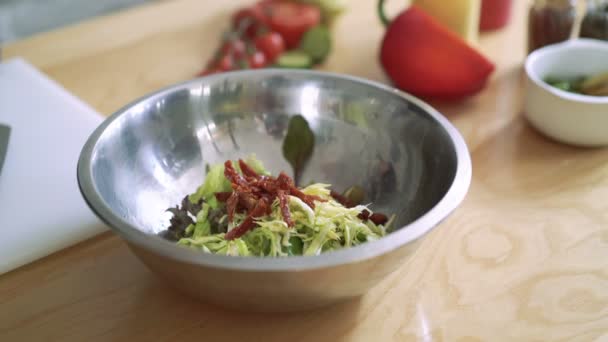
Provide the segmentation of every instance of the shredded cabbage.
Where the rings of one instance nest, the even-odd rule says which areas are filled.
[[[385,235],[388,227],[394,221],[394,215],[386,225],[376,225],[370,220],[363,221],[357,216],[364,210],[372,211],[364,205],[347,208],[333,199],[330,194],[330,184],[317,183],[309,185],[301,190],[304,194],[321,197],[325,202],[316,201],[314,209],[297,197],[289,196],[289,206],[295,226],[289,228],[283,219],[277,199],[272,205],[270,214],[256,220],[257,226],[241,237],[231,240],[224,239],[224,233],[212,234],[208,219],[210,208],[216,208],[218,204],[214,197],[215,192],[230,191],[230,184],[224,176],[224,166],[220,164],[210,168],[204,183],[189,199],[194,203],[205,199],[201,210],[196,216],[196,223],[186,228],[186,237],[179,239],[178,244],[201,250],[210,253],[235,256],[281,257],[292,255],[317,255],[324,252],[350,247],[378,239]],[[269,174],[255,157],[249,157],[246,162],[257,172],[267,175]],[[228,227],[228,231],[237,226],[245,219],[245,215],[237,213]],[[233,163],[236,169],[239,163]]]

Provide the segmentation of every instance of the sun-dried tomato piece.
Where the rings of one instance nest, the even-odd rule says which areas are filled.
[[[371,214],[367,209],[365,209],[361,211],[361,212],[357,217],[363,221],[365,221],[364,222],[368,220]]]
[[[273,194],[277,192],[279,188],[277,180],[270,177],[265,176],[261,176],[256,182],[256,186],[265,191],[269,193],[273,193]]]
[[[224,165],[225,166],[224,175],[230,181],[233,191],[230,193],[215,193],[216,197],[219,201],[226,202],[229,222],[232,222],[236,212],[247,212],[249,216],[255,214],[254,218],[261,216],[259,206],[263,207],[263,213],[269,215],[272,211],[272,204],[278,197],[280,209],[283,219],[287,225],[291,227],[295,225],[292,219],[288,204],[288,196],[292,195],[297,197],[313,209],[315,206],[314,201],[326,201],[317,196],[307,195],[296,187],[293,179],[282,171],[277,178],[269,176],[260,175],[241,159],[239,159],[239,168],[241,169],[242,175],[236,171],[231,161],[227,161]],[[248,225],[253,224],[253,220],[244,221],[241,230],[245,229],[245,231],[249,229]]]
[[[250,230],[256,226],[255,219],[256,218],[263,216],[266,212],[269,205],[263,198],[257,204],[255,208],[251,211],[244,221],[238,226],[234,228],[225,235],[225,240],[232,240],[238,238],[242,236]]]
[[[284,190],[288,190],[293,186],[295,186],[293,180],[287,175],[283,172],[281,172],[278,177],[277,180],[278,187]]]
[[[221,202],[226,202],[232,194],[232,192],[217,192],[214,194],[217,200]]]
[[[292,185],[289,189],[289,194],[299,198],[304,202],[310,207],[314,209],[315,207],[314,201],[326,202],[325,201],[325,200],[317,196],[312,195],[308,195],[304,193],[296,187]]]
[[[245,208],[247,212],[248,212],[253,209],[256,205],[258,201],[258,200],[254,194],[245,192],[240,192],[238,196],[239,196],[239,204]]]
[[[239,159],[239,166],[242,172],[245,177],[249,177],[257,179],[260,175],[247,164],[241,159]]]
[[[235,191],[241,193],[250,193],[256,195],[254,196],[259,196],[259,195],[263,190],[256,186],[250,185],[245,186],[239,185],[233,185],[234,192]]]
[[[230,181],[233,187],[233,189],[237,186],[241,186],[246,188],[250,186],[249,185],[244,177],[237,172],[234,168],[231,161],[230,160],[225,162],[224,174],[226,178]]]
[[[291,218],[291,214],[289,208],[289,204],[288,197],[287,193],[283,190],[279,190],[278,193],[279,205],[280,207],[283,220],[288,226],[289,227],[293,227],[295,224]]]
[[[239,197],[237,192],[232,192],[226,203],[227,212],[228,218],[228,222],[232,222],[236,211],[239,198]]]
[[[354,207],[354,206],[350,200],[345,196],[333,190],[330,191],[330,196],[333,198],[339,203],[348,208],[350,208]]]
[[[373,213],[368,219],[377,225],[380,225],[385,223],[388,221],[388,217],[386,215],[379,213]]]

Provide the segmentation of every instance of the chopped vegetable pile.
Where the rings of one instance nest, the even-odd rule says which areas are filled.
[[[605,72],[594,75],[588,76],[572,77],[568,78],[562,77],[561,78],[550,76],[544,79],[546,83],[556,88],[566,91],[585,95],[598,96],[608,96],[608,72]]]
[[[345,7],[341,0],[260,0],[251,6],[239,9],[232,17],[232,27],[225,34],[219,48],[199,76],[233,70],[263,68],[269,66],[288,68],[310,68],[324,61],[331,49],[331,40],[329,28],[337,16],[341,14]]]
[[[192,194],[184,198],[180,206],[168,209],[173,214],[169,228],[163,235],[181,245],[196,248],[209,253],[237,256],[263,256],[278,257],[294,255],[315,255],[325,252],[358,245],[384,236],[394,219],[394,215],[389,219],[383,214],[373,212],[367,206],[354,202],[362,199],[361,192],[351,196],[352,191],[343,195],[330,190],[330,185],[317,183],[301,188],[297,187],[289,176],[282,172],[276,177],[271,176],[257,159],[251,157],[237,162],[229,161],[211,167],[203,184]]]

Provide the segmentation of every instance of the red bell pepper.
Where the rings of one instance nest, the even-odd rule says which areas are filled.
[[[485,85],[488,78],[495,68],[494,64],[483,56],[463,40],[417,6],[413,5],[403,12],[392,21],[387,20],[383,10],[384,0],[378,0],[378,12],[381,20],[388,27],[383,39],[380,52],[380,61],[387,75],[398,88],[416,96],[452,100],[470,96],[479,92]]]

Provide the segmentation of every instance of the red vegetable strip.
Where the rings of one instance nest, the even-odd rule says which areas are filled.
[[[242,172],[244,176],[249,177],[251,177],[257,179],[261,176],[247,164],[241,159],[239,159],[239,165]]]
[[[237,205],[238,203],[239,197],[237,192],[232,192],[230,197],[228,198],[227,202],[227,206],[228,222],[232,222],[235,214]]]
[[[368,210],[364,209],[357,217],[360,219],[365,222],[366,221],[369,219],[371,213]]]
[[[314,209],[315,205],[314,206],[314,201],[326,202],[323,199],[317,196],[307,195],[297,188],[294,183],[292,179],[283,172],[282,171],[277,179],[280,188],[284,190],[288,190],[288,193],[299,198],[312,208]]]
[[[272,213],[272,207],[271,205],[267,205],[266,213],[264,214],[269,215]],[[267,201],[267,203],[272,203],[273,200],[274,202],[274,198],[272,201]]]
[[[385,223],[388,221],[388,217],[386,215],[379,213],[373,213],[369,218],[371,221],[377,225],[380,225]]]
[[[258,201],[256,197],[256,196],[251,193],[242,192],[238,194],[239,198],[239,204],[241,205],[249,211],[255,208],[256,205]]]
[[[291,214],[289,208],[287,195],[285,191],[279,189],[278,194],[279,203],[281,211],[281,212],[283,219],[288,226],[289,227],[293,227],[295,224],[291,218]]]
[[[301,191],[296,187],[292,185],[289,190],[290,194],[299,198],[309,206],[314,209],[315,208],[314,201],[317,200],[315,201],[325,202],[325,200],[317,196],[309,195],[307,195]]]
[[[250,230],[255,227],[256,224],[254,220],[256,218],[263,216],[266,212],[269,205],[264,199],[261,199],[255,207],[241,224],[230,231],[225,235],[225,240],[232,240],[238,238],[242,236]]]
[[[368,210],[364,209],[357,217],[363,221],[367,221],[368,219],[377,225],[385,224],[388,220],[388,217],[385,215],[380,213],[376,213],[372,214]]]
[[[217,192],[214,194],[217,200],[221,202],[226,202],[229,198],[231,196],[232,192]]]
[[[294,181],[282,171],[277,178],[269,176],[260,175],[241,159],[238,160],[242,175],[236,171],[231,161],[225,162],[224,176],[231,182],[232,192],[219,192],[214,195],[219,201],[226,202],[229,222],[233,222],[235,212],[248,212],[248,217],[253,216],[248,220],[246,219],[240,226],[240,230],[246,231],[252,228],[248,226],[254,223],[253,218],[261,216],[264,214],[270,215],[272,211],[272,204],[278,196],[281,214],[285,223],[292,228],[295,224],[291,216],[288,203],[288,196],[292,195],[299,198],[311,208],[315,207],[314,201],[326,201],[317,196],[307,195],[295,186]]]
[[[245,188],[249,188],[249,184],[247,182],[234,168],[231,161],[229,160],[224,163],[225,168],[224,173],[225,177],[232,183],[232,187],[235,188],[238,186],[241,186]]]
[[[289,190],[294,184],[293,180],[287,175],[283,172],[281,172],[278,177],[277,180],[278,185],[281,189],[285,190]]]
[[[263,176],[262,176],[257,180],[256,185],[265,191],[271,194],[272,194],[276,193],[279,188],[276,180],[269,177]]]
[[[344,206],[348,208],[352,208],[354,206],[350,200],[345,196],[333,190],[331,190],[330,193],[331,197]]]

